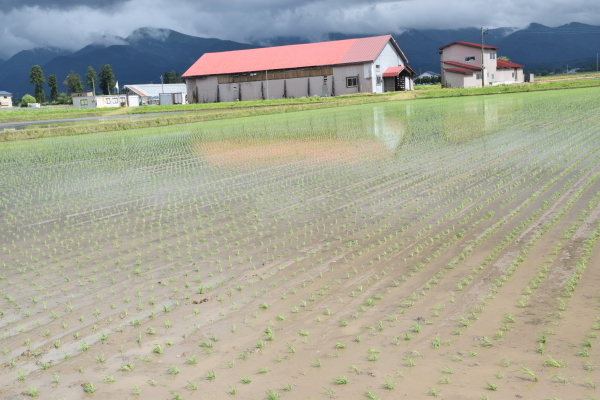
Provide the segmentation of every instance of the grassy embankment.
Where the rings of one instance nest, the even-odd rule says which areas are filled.
[[[442,89],[439,85],[425,86],[418,86],[414,92],[396,92],[381,94],[363,94],[324,98],[317,97],[292,99],[222,103],[196,104],[109,109],[93,109],[89,110],[65,109],[23,110],[0,113],[0,123],[11,122],[43,120],[54,120],[90,116],[121,115],[143,115],[149,113],[165,112],[170,114],[133,120],[123,119],[100,123],[85,123],[66,126],[43,128],[33,126],[28,129],[12,131],[0,131],[0,141],[9,141],[58,136],[65,136],[99,132],[145,128],[242,117],[293,112],[323,108],[338,107],[380,102],[485,95],[594,87],[600,87],[600,75],[594,73],[584,74],[544,77],[537,78],[536,82],[527,84],[499,86],[469,89]]]

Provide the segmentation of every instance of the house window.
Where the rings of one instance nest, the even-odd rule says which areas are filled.
[[[382,83],[382,78],[381,76],[377,76],[376,80],[376,84],[380,86]]]
[[[347,87],[357,87],[358,85],[358,77],[348,77],[346,78],[347,82]]]
[[[512,76],[514,79],[514,75],[515,75],[513,71]]]
[[[490,53],[490,59],[496,59],[496,53]]]
[[[376,72],[379,72],[380,70],[380,65],[376,65]]]
[[[465,57],[465,61],[467,62],[476,60],[475,59],[475,57],[473,56],[467,56],[469,57]]]
[[[483,79],[482,78],[482,74],[481,73],[477,73],[476,75],[476,79],[479,80]]]
[[[88,100],[86,99],[81,99],[80,101],[80,105],[83,106],[87,106],[88,104]]]
[[[495,76],[493,73],[491,76],[492,81],[494,78],[495,80]]]
[[[106,104],[111,104],[111,99],[110,98],[106,98],[106,100],[105,98]]]

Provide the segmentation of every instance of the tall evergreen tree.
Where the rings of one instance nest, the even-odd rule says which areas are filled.
[[[88,66],[87,71],[85,76],[86,78],[86,84],[90,90],[95,90],[95,88],[98,84],[98,77],[96,72],[92,66]]]
[[[81,76],[77,73],[73,71],[70,71],[64,83],[68,86],[69,89],[68,89],[70,93],[83,91],[83,85],[81,80]]]
[[[48,85],[50,88],[50,97],[51,101],[56,102],[58,98],[58,85],[57,76],[55,75],[50,75],[48,78]]]
[[[165,72],[163,75],[163,82],[166,84],[178,83],[182,83],[183,81],[179,75],[175,70],[171,70],[170,72]]]
[[[40,66],[35,64],[31,69],[30,74],[30,83],[35,84],[34,96],[37,102],[41,103],[45,102],[45,95],[43,89],[42,84],[46,82],[44,75]]]
[[[106,64],[101,66],[99,76],[100,84],[100,88],[105,95],[110,94],[110,91],[114,88],[115,84],[115,77],[110,64]]]

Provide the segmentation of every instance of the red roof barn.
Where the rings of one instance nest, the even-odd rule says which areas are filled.
[[[399,90],[413,90],[412,76],[415,72],[407,66],[408,60],[391,35],[335,41],[203,54],[183,75],[187,83],[188,98],[198,102],[210,102],[304,97],[309,96],[326,96],[348,94],[363,92],[376,93]]]

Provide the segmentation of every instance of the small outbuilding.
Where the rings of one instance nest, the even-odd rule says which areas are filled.
[[[333,96],[360,93],[382,93],[388,91],[413,90],[413,79],[414,71],[409,67],[407,58],[391,35],[363,38],[253,49],[203,54],[182,76],[186,81],[188,100],[195,103],[226,102],[248,100],[295,98],[314,96]]]
[[[498,47],[467,42],[456,41],[439,48],[442,75],[441,80],[442,87],[469,88],[507,84],[523,83],[526,79],[523,72],[524,66],[519,64],[498,58],[497,53]]]
[[[121,107],[128,106],[128,103],[131,99],[124,95],[93,95],[90,91],[89,95],[82,94],[72,97],[73,101],[73,107],[81,109],[98,108],[106,108]]]
[[[0,91],[0,108],[12,108],[12,94],[8,92],[4,91]]]
[[[425,71],[417,76],[416,79],[440,77],[440,75],[441,74],[430,71]]]
[[[174,84],[147,84],[125,85],[121,93],[140,96],[140,105],[162,105],[187,104],[186,83],[178,83]]]

